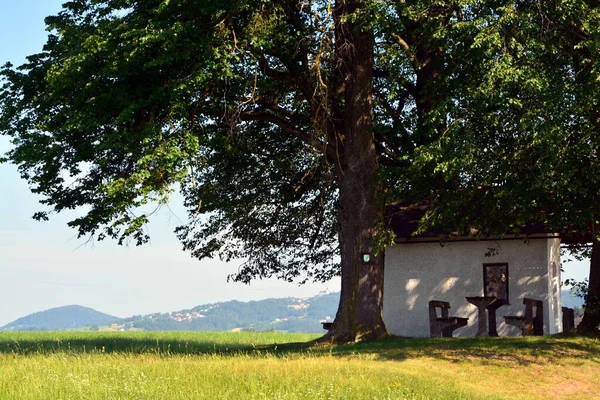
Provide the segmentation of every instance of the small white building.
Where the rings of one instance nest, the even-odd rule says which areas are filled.
[[[417,337],[430,337],[428,302],[434,300],[450,302],[450,315],[469,318],[468,325],[454,331],[453,336],[476,336],[479,310],[464,298],[474,296],[494,296],[506,300],[507,304],[497,308],[497,331],[500,336],[518,336],[522,332],[514,326],[505,324],[503,315],[524,315],[525,307],[522,302],[525,297],[543,301],[544,334],[554,334],[562,331],[562,308],[560,284],[560,238],[554,234],[535,233],[523,236],[504,237],[500,239],[487,239],[457,238],[440,243],[439,237],[398,237],[395,245],[388,247],[385,252],[383,318],[389,333],[400,336]]]

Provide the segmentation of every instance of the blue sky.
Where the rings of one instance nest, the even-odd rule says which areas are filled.
[[[39,198],[29,192],[27,184],[19,178],[15,166],[0,164],[0,326],[27,314],[53,307],[74,304],[92,307],[100,311],[123,317],[138,314],[169,311],[190,308],[199,304],[236,299],[246,301],[270,297],[311,296],[324,289],[339,290],[339,279],[324,284],[298,285],[272,280],[257,281],[249,285],[226,283],[227,275],[237,270],[238,265],[212,261],[197,262],[182,251],[172,232],[174,227],[185,217],[176,203],[160,212],[148,228],[152,239],[151,244],[141,247],[121,247],[111,242],[89,243],[75,238],[75,232],[66,227],[66,222],[78,212],[67,215],[55,215],[50,222],[42,223],[31,220],[31,215],[40,209]],[[23,63],[26,56],[40,51],[46,39],[44,16],[58,13],[64,0],[0,0],[0,64],[10,61],[17,66]],[[565,264],[566,276],[582,280],[588,273],[586,263]],[[0,137],[0,154],[11,148],[8,140]]]

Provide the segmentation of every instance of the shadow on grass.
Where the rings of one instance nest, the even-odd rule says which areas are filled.
[[[113,353],[172,355],[240,355],[285,357],[294,355],[331,356],[338,357],[369,356],[379,360],[392,360],[399,361],[413,358],[428,357],[456,362],[471,361],[481,363],[510,363],[521,365],[552,362],[560,359],[587,360],[600,363],[600,339],[596,337],[561,335],[538,337],[462,338],[434,339],[391,337],[381,341],[346,345],[332,345],[316,341],[290,343],[291,335],[232,334],[222,333],[217,334],[161,333],[138,332],[128,333],[59,333],[48,332],[34,334],[12,333],[0,333],[0,354],[18,354],[22,355],[62,353],[76,354]]]
[[[0,333],[0,354],[20,354],[24,355],[37,354],[68,353],[74,354],[115,353],[168,355],[231,354],[253,354],[263,352],[275,353],[279,349],[273,338],[281,337],[284,341],[285,335],[259,335],[248,334],[200,333],[196,335],[188,332],[128,332],[124,333],[110,332],[95,333],[83,332],[41,332],[31,333],[13,332],[7,333]],[[308,345],[302,342],[299,347]]]
[[[561,335],[534,337],[478,337],[433,339],[425,338],[412,338],[392,337],[378,342],[338,346],[333,349],[333,354],[340,355],[363,354],[373,354],[377,359],[390,360],[400,360],[419,357],[428,357],[456,362],[472,361],[482,363],[511,363],[522,365],[551,362],[567,358],[575,360],[582,359],[600,363],[600,338],[591,336]]]

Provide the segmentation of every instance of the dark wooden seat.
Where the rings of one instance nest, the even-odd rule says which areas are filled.
[[[324,321],[319,322],[322,324],[323,328],[324,329],[328,331],[332,329],[334,324],[334,322]]]
[[[523,336],[543,336],[543,301],[529,298],[524,298],[523,303],[525,306],[525,316],[504,316],[505,322],[506,324],[518,327],[521,331]]]
[[[429,301],[429,302],[430,337],[434,338],[443,337],[452,337],[452,334],[455,329],[468,325],[468,318],[453,316],[449,316],[448,310],[450,306],[449,302],[435,300]],[[441,308],[441,316],[438,317],[437,308]]]
[[[563,328],[563,332],[568,332],[575,328],[574,317],[574,308],[562,307],[562,316]]]

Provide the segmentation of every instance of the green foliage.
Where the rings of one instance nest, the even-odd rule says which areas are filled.
[[[573,279],[569,279],[565,280],[564,285],[566,286],[570,286],[570,293],[574,296],[583,299],[585,308],[585,301],[586,301],[589,288],[589,281],[587,278],[582,281],[577,281]]]
[[[422,177],[424,173],[440,176],[444,183],[431,192],[439,206],[433,209],[428,223],[454,227],[462,234],[469,234],[474,227],[480,235],[519,233],[522,227],[532,222],[544,222],[548,230],[575,236],[596,231],[593,227],[597,222],[598,164],[595,160],[600,144],[598,140],[599,124],[590,106],[597,103],[599,69],[598,58],[598,25],[600,15],[598,7],[584,1],[555,1],[542,4],[506,2],[496,14],[487,16],[475,38],[472,49],[486,58],[480,65],[477,78],[467,83],[459,112],[443,138],[422,150],[415,175]]]
[[[393,245],[395,243],[396,235],[391,229],[386,229],[382,221],[378,226],[376,235],[373,237],[372,242],[373,254],[376,256],[384,253],[386,247]]]

